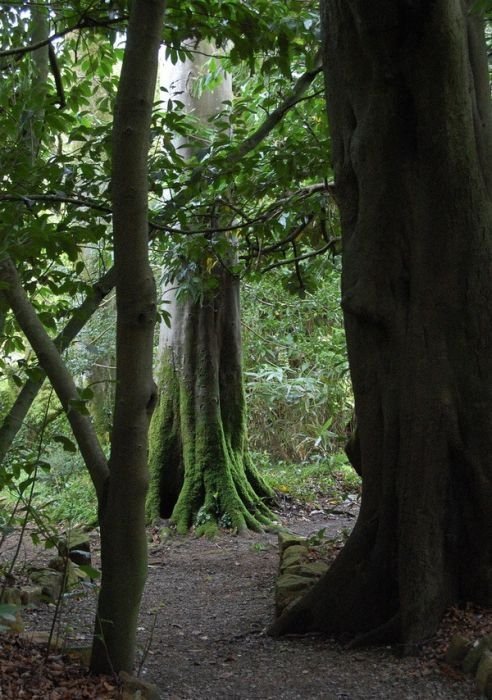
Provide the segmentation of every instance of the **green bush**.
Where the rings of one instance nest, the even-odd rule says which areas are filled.
[[[257,452],[267,451],[272,460],[316,463],[340,452],[346,440],[353,412],[353,402],[346,355],[345,340],[339,296],[339,271],[327,261],[316,290],[301,297],[287,292],[282,277],[289,280],[289,275],[283,272],[245,286],[243,293],[243,331],[244,363],[249,421],[249,436],[251,449]]]

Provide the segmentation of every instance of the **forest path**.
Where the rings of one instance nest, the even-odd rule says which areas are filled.
[[[152,638],[143,668],[143,677],[159,686],[162,700],[291,700],[295,699],[352,700],[427,700],[433,698],[460,700],[477,697],[470,681],[450,679],[435,666],[410,658],[398,659],[387,648],[381,649],[348,651],[325,639],[302,637],[274,640],[265,635],[265,629],[271,621],[274,607],[274,585],[278,564],[277,536],[271,533],[249,534],[239,537],[223,534],[212,540],[174,537],[151,546],[148,583],[142,610],[141,634],[144,639]],[[325,511],[306,511],[292,506],[281,514],[290,531],[309,536],[326,527],[325,535],[335,535],[352,526],[355,518],[339,513],[329,514]]]

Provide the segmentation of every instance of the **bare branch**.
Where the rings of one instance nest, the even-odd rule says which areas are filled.
[[[336,245],[339,239],[337,238],[332,238],[329,242],[319,249],[302,255],[297,257],[290,258],[275,262],[267,266],[261,270],[262,274],[270,270],[278,267],[297,263],[304,260],[321,255]]]
[[[15,55],[21,55],[35,51],[49,44],[55,40],[61,38],[74,31],[82,29],[91,29],[105,27],[122,22],[127,19],[127,15],[116,18],[110,18],[103,20],[98,20],[84,16],[76,24],[54,33],[48,37],[42,40],[29,45],[2,50],[0,52],[0,58]]]

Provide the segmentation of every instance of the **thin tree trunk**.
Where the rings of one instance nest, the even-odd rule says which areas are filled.
[[[343,232],[343,304],[358,426],[358,451],[363,482],[361,513],[348,543],[325,577],[300,601],[273,625],[271,632],[320,630],[358,641],[399,641],[408,649],[434,632],[445,608],[456,601],[492,605],[492,360],[491,127],[485,46],[480,21],[460,0],[406,3],[323,0],[322,7],[327,98]]]
[[[145,504],[148,482],[147,457],[147,432],[156,396],[152,373],[153,334],[156,315],[155,285],[148,258],[148,181],[147,162],[151,118],[164,11],[164,0],[134,0],[128,27],[127,40],[114,117],[113,134],[112,185],[117,317],[117,368],[114,424],[111,449],[109,485],[100,508],[102,579],[91,662],[92,672],[132,670],[135,658],[137,619],[147,570],[147,547],[145,525]]]

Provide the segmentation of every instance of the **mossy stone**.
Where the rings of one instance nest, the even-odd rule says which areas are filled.
[[[307,557],[308,550],[307,546],[301,545],[291,545],[285,552],[281,558],[280,567],[280,571],[283,573],[285,570],[294,565],[298,565],[304,562],[306,555]]]
[[[22,594],[20,589],[16,588],[8,587],[2,593],[0,600],[1,604],[14,605],[22,605]]]
[[[477,686],[481,694],[484,693],[487,686],[492,684],[488,681],[492,681],[492,653],[489,649],[485,649],[482,654],[477,670],[475,678],[476,678]]]
[[[275,604],[277,616],[294,600],[310,588],[314,580],[306,577],[288,573],[286,573],[279,576],[276,583],[275,596]]]
[[[278,535],[278,542],[280,557],[282,557],[286,550],[290,547],[294,545],[301,545],[307,541],[302,537],[289,532],[280,532]]]
[[[471,643],[469,639],[459,634],[452,636],[445,656],[445,660],[447,664],[458,667],[461,666],[467,654],[471,648]]]
[[[464,658],[462,666],[464,672],[468,674],[475,674],[476,672],[483,654],[486,650],[490,650],[492,646],[492,635],[488,635],[474,642],[472,646]]]

